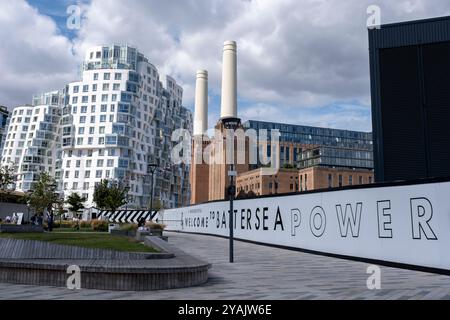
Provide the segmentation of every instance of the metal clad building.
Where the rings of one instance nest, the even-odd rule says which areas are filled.
[[[429,177],[450,176],[450,24],[450,17],[439,18],[408,22],[385,25],[378,29],[369,30],[369,39],[371,82],[373,128],[375,168],[376,181],[408,180]]]

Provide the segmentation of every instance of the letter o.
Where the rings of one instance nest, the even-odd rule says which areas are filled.
[[[310,217],[310,227],[312,234],[316,237],[321,237],[325,231],[326,225],[326,216],[324,211],[322,207],[318,206],[317,206],[312,209]],[[320,224],[316,224],[316,219],[320,219]]]

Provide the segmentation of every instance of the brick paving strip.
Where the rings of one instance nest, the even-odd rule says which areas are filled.
[[[359,262],[327,257],[236,241],[235,246],[235,264],[228,264],[228,240],[209,236],[167,232],[170,244],[213,265],[209,272],[208,283],[189,288],[140,292],[132,292],[82,289],[78,290],[41,286],[34,286],[0,283],[0,299],[107,299],[192,299],[196,300],[209,299],[356,299],[450,299],[450,276],[441,275],[381,266],[381,290],[367,290],[366,281],[369,276],[366,272],[368,264]]]

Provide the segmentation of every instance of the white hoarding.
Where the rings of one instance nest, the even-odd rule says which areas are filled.
[[[317,251],[327,253],[413,265],[450,270],[450,182],[440,182],[423,184],[368,188],[241,200],[234,202],[234,234],[236,238],[264,243]],[[221,201],[164,211],[163,218],[168,230],[211,234],[225,236],[229,235],[229,201]]]

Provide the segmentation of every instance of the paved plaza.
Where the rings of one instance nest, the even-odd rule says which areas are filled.
[[[62,288],[30,286],[0,283],[0,299],[127,299],[192,299],[196,300],[209,299],[450,299],[450,276],[439,275],[387,267],[381,267],[381,290],[369,290],[366,285],[368,264],[280,249],[235,241],[235,264],[228,264],[228,240],[209,236],[174,233],[167,233],[172,244],[212,264],[208,283],[197,287],[169,290],[142,292],[117,292],[82,289],[74,291]]]

